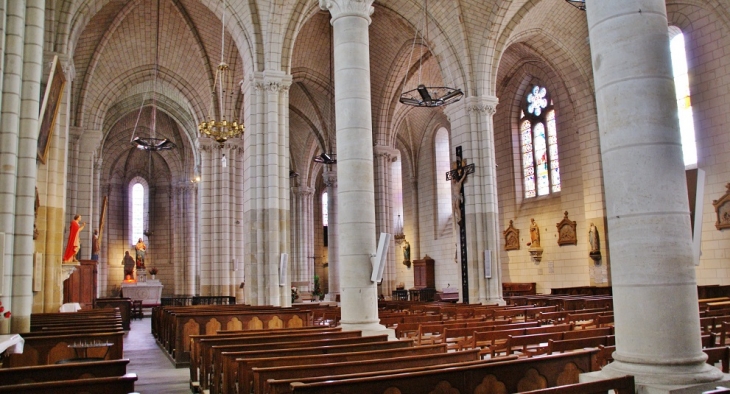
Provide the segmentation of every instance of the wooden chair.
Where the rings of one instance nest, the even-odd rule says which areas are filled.
[[[140,300],[133,300],[132,303],[131,317],[134,319],[139,318],[137,319],[141,319],[144,317],[143,312],[143,308],[142,301]]]

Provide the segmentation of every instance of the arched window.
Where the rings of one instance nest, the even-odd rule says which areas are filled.
[[[403,195],[402,172],[402,166],[401,159],[399,158],[391,164],[391,188],[393,208],[393,215],[392,219],[394,224],[393,228],[395,232],[403,229],[398,226],[403,226],[404,213],[403,210]],[[398,217],[402,218],[399,224]]]
[[[438,226],[439,224],[438,232],[440,233],[442,227],[448,222],[449,218],[452,214],[451,193],[450,182],[446,180],[446,174],[450,169],[450,149],[449,136],[448,132],[445,128],[441,127],[436,132],[434,139],[435,167],[436,172],[435,176],[437,204]]]
[[[144,227],[146,191],[145,185],[144,185],[138,180],[133,181],[131,186],[130,211],[130,223],[131,227],[130,236],[130,240],[131,244],[136,244],[139,238],[143,238]]]
[[[324,227],[328,227],[328,194],[329,193],[326,192],[322,193],[321,203],[322,207],[322,222]]]
[[[322,217],[323,229],[323,244],[326,248],[328,245],[328,193],[323,191],[321,198]]]
[[[555,109],[549,93],[545,87],[534,85],[523,101],[519,119],[523,175],[524,191],[525,198],[532,198],[538,196],[543,196],[561,191]]]
[[[685,48],[684,36],[678,28],[674,27],[670,27],[670,49],[671,53],[678,110],[679,125],[682,139],[682,146],[685,166],[695,166],[697,163],[697,153],[694,126],[689,86],[687,59]]]

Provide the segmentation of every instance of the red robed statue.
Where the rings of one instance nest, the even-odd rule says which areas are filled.
[[[70,227],[70,231],[67,246],[64,253],[63,258],[63,263],[67,263],[78,262],[76,258],[77,253],[80,249],[80,232],[84,228],[86,223],[80,223],[81,216],[77,214],[72,221]]]

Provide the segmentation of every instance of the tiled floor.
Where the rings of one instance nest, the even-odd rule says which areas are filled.
[[[131,330],[125,335],[124,344],[124,357],[130,359],[127,372],[137,373],[138,379],[135,385],[135,390],[142,394],[190,394],[189,383],[189,369],[185,368],[176,369],[164,353],[157,345],[151,333],[151,319],[148,314],[143,320],[131,320]]]

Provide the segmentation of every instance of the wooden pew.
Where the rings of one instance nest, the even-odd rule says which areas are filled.
[[[609,393],[612,389],[614,394],[634,394],[636,389],[633,376],[628,375],[623,377],[614,378],[593,382],[579,383],[523,392],[522,394],[592,394]]]
[[[313,377],[300,377],[285,379],[269,379],[264,383],[264,393],[275,393],[279,394],[292,392],[292,383],[313,383],[336,379],[347,379],[376,378],[385,375],[440,370],[445,368],[458,367],[462,367],[472,365],[484,365],[484,364],[518,359],[518,356],[508,356],[495,359],[470,361],[457,363],[428,365],[409,368],[404,368],[366,372],[359,372],[350,374],[317,376]],[[385,394],[391,392],[386,390]]]
[[[201,388],[207,389],[211,374],[221,372],[221,353],[225,351],[266,350],[315,346],[316,344],[327,345],[363,343],[386,341],[383,336],[373,337],[362,337],[359,331],[287,335],[278,335],[235,337],[227,337],[216,339],[202,339],[200,345],[200,361],[198,378]]]
[[[486,362],[482,361],[451,365],[430,370],[414,371],[398,370],[376,376],[356,378],[348,378],[344,376],[332,376],[323,381],[309,383],[295,382],[289,384],[293,393],[343,394],[382,393],[391,387],[397,387],[401,394],[415,394],[426,393],[436,390],[443,392],[450,391],[464,393],[473,393],[478,391],[493,392],[495,388],[503,386],[505,392],[513,393],[535,389],[578,383],[578,377],[580,373],[592,371],[591,366],[592,351],[579,351],[564,354],[497,362]],[[565,374],[568,364],[573,372]]]
[[[561,324],[563,325],[547,326],[521,329],[521,331],[515,330],[509,330],[485,332],[474,332],[472,343],[472,348],[481,348],[480,354],[483,355],[489,353],[490,357],[494,357],[503,352],[509,355],[508,340],[510,336],[518,336],[538,334],[557,333],[561,333],[565,331],[570,331],[574,328],[572,324]]]
[[[62,360],[72,359],[81,357],[73,347],[74,344],[85,343],[109,343],[107,347],[95,347],[86,350],[85,357],[96,358],[103,358],[107,360],[117,360],[123,358],[123,343],[124,331],[104,333],[87,333],[81,332],[76,334],[43,336],[25,338],[24,349],[23,353],[9,355],[1,367],[6,368],[54,364]]]
[[[80,393],[91,394],[126,394],[134,392],[134,384],[137,380],[137,375],[134,373],[129,373],[119,377],[88,378],[64,381],[56,381],[0,386],[0,393],[27,394],[76,394]]]
[[[132,302],[131,298],[98,298],[94,300],[94,309],[105,309],[109,308],[113,309],[117,308],[120,312],[120,316],[125,330],[130,330]]]
[[[730,347],[722,346],[724,347],[720,347],[706,348],[702,350],[708,357],[706,363],[712,365],[719,363],[721,363],[721,369],[723,373],[730,373]]]
[[[425,346],[361,351],[351,351],[344,346],[332,347],[327,353],[303,355],[286,355],[270,358],[271,352],[266,352],[265,358],[263,354],[254,354],[242,359],[235,355],[236,364],[232,364],[233,368],[237,367],[237,375],[228,373],[236,370],[230,370],[231,364],[224,364],[224,385],[212,384],[211,389],[211,394],[216,394],[215,389],[220,387],[223,394],[240,393],[250,393],[253,388],[253,368],[268,368],[288,366],[299,366],[316,364],[339,363],[380,359],[389,359],[397,357],[424,356],[446,354],[446,345],[429,345]]]
[[[459,363],[478,360],[478,351],[453,352],[436,355],[398,357],[387,359],[380,359],[335,363],[314,364],[289,366],[272,367],[268,368],[254,367],[252,371],[254,378],[254,394],[274,393],[275,391],[265,390],[265,383],[270,380],[291,379],[305,377],[312,377],[381,371],[389,371],[399,369]]]
[[[305,348],[321,346],[351,345],[384,342],[388,341],[388,335],[378,335],[376,336],[364,337],[342,338],[293,341],[285,342],[270,342],[262,343],[255,340],[248,344],[226,345],[217,345],[212,347],[210,354],[210,358],[206,358],[206,353],[203,354],[203,363],[201,364],[200,383],[200,388],[207,389],[214,375],[218,375],[222,374],[223,366],[223,361],[222,352],[229,352],[264,351],[271,350]]]
[[[189,335],[211,334],[221,329],[240,329],[247,328],[252,329],[275,328],[292,328],[312,325],[312,311],[302,310],[279,308],[280,309],[248,310],[244,309],[232,310],[218,310],[210,312],[200,312],[188,311],[171,313],[168,320],[169,325],[166,329],[168,351],[172,354],[176,367],[188,366],[190,361]],[[218,306],[218,308],[229,308],[236,307],[236,305]],[[193,307],[181,307],[185,308],[195,308]]]
[[[548,343],[546,354],[560,353],[568,351],[571,351],[589,348],[597,348],[600,346],[615,346],[615,336],[611,335],[603,335],[605,336],[588,337],[584,338],[556,340],[549,340]]]
[[[20,384],[42,382],[79,379],[94,377],[106,377],[121,376],[125,375],[129,359],[121,359],[119,360],[110,360],[82,363],[34,366],[10,368],[4,368],[0,369],[0,386],[15,385]]]
[[[550,333],[544,333],[527,335],[509,336],[504,346],[506,355],[511,355],[513,352],[518,351],[523,355],[530,357],[537,355],[545,354],[547,350],[547,346],[548,340],[561,340],[563,337],[563,332],[552,332]],[[545,346],[539,346],[543,343],[547,344]]]
[[[201,340],[206,339],[211,339],[225,337],[242,337],[254,335],[289,335],[299,333],[316,333],[337,332],[341,331],[341,327],[325,327],[310,326],[301,328],[289,329],[250,330],[219,331],[215,334],[207,335],[190,335],[190,343],[191,341],[190,349],[191,359],[189,368],[190,370],[190,381],[198,382],[199,371],[201,360],[202,362],[200,347]]]

